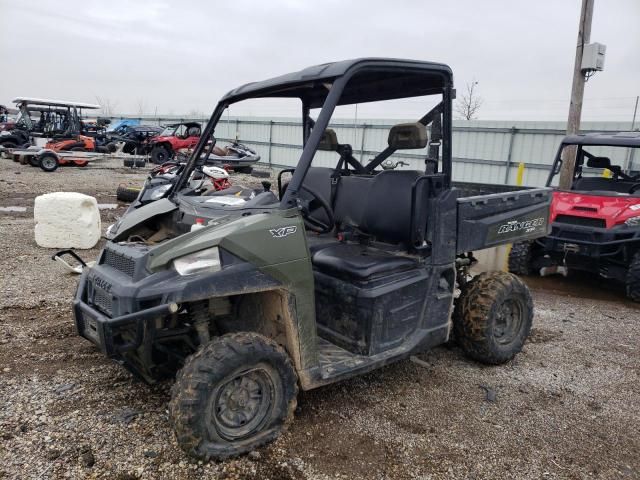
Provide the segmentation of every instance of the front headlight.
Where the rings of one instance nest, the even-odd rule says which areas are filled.
[[[157,200],[163,197],[170,189],[172,185],[171,184],[167,184],[159,187],[153,191],[150,195],[150,199],[153,200]]]
[[[216,247],[206,249],[178,258],[173,261],[173,266],[178,273],[182,276],[192,275],[202,273],[213,273],[221,270],[221,265],[218,247]]]
[[[625,222],[624,221],[625,225],[634,227],[636,226],[640,226],[640,216],[636,216],[634,217],[628,218]]]

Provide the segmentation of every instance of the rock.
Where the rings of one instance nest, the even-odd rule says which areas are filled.
[[[141,412],[137,410],[130,408],[126,408],[114,414],[113,419],[118,423],[130,424],[135,418],[141,414]]]
[[[484,390],[485,390],[486,396],[485,400],[493,404],[496,400],[497,394],[495,390],[485,385],[480,385],[480,387]]]
[[[156,452],[152,450],[145,450],[143,453],[144,456],[150,458],[156,458],[159,454]]]
[[[59,450],[55,449],[49,449],[46,454],[46,458],[49,460],[54,460],[60,457],[61,453]]]
[[[95,462],[95,458],[90,448],[86,451],[82,453],[81,454],[79,458],[80,462],[80,464],[86,468],[90,468],[94,466]]]
[[[261,455],[259,452],[255,451],[251,451],[250,453],[249,451],[248,457],[252,460],[256,460],[260,459]]]
[[[75,385],[74,383],[66,383],[58,386],[54,389],[54,393],[59,394],[61,394],[67,391],[72,389]]]

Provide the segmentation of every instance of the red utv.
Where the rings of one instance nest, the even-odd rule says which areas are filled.
[[[201,124],[193,122],[180,123],[167,126],[162,133],[158,136],[148,141],[151,149],[151,158],[154,164],[162,164],[172,159],[178,150],[185,149],[191,149],[198,143],[201,132]]]
[[[517,243],[513,245],[509,258],[509,270],[515,274],[547,273],[561,273],[566,275],[570,269],[593,272],[604,278],[625,283],[627,297],[640,302],[640,154],[637,150],[640,146],[640,132],[605,133],[568,136],[562,141],[547,182],[547,186],[556,186],[559,176],[564,148],[577,148],[576,161],[571,190],[555,190],[551,211],[552,232],[549,236],[532,241]]]

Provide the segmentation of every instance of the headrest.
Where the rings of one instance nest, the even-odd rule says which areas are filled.
[[[320,142],[318,146],[318,150],[327,151],[336,151],[339,145],[336,132],[332,129],[326,129],[324,132]]]
[[[587,167],[594,168],[607,168],[607,169],[611,167],[611,162],[609,158],[607,157],[592,157],[587,159]]]
[[[399,124],[392,127],[389,133],[388,142],[389,147],[399,150],[406,149],[418,149],[426,147],[428,140],[426,126],[418,122],[414,123],[409,123]]]

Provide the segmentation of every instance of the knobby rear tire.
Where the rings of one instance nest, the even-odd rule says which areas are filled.
[[[514,274],[503,272],[480,273],[465,286],[456,302],[453,319],[454,337],[467,356],[482,363],[495,365],[504,363],[514,358],[522,349],[531,329],[533,318],[533,302],[527,286]],[[515,325],[507,332],[503,324],[510,322],[504,318],[510,318]],[[517,315],[505,314],[511,310],[517,311]]]

